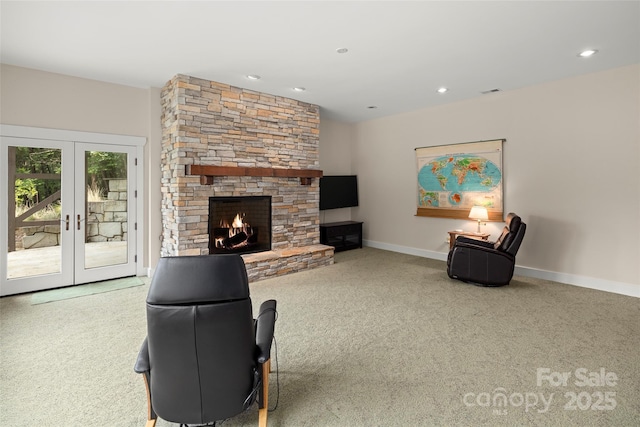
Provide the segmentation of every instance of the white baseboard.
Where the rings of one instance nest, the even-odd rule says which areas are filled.
[[[633,284],[570,274],[550,271],[515,265],[515,274],[530,277],[576,286],[640,298],[640,285]],[[363,246],[423,257],[439,260],[446,261],[447,257],[447,253],[438,252],[368,240],[363,240]]]
[[[598,290],[640,298],[640,285],[636,285],[629,283],[612,281],[604,279],[576,275],[565,273],[548,271],[515,265],[515,274],[547,280],[575,286]]]
[[[363,240],[363,246],[366,246],[384,250],[412,255],[439,260],[446,261],[447,257],[446,253],[437,252],[433,251],[429,251],[422,249],[391,244],[387,243],[380,242],[368,240]]]

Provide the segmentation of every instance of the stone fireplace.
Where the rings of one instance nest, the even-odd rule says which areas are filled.
[[[270,248],[259,252],[242,254],[251,281],[333,263],[333,248],[319,243],[319,116],[319,108],[314,105],[282,97],[270,95],[183,75],[177,75],[162,89],[162,215],[163,227],[162,256],[198,255],[212,253],[210,237],[211,222],[210,198],[267,197],[271,202]],[[227,242],[232,248],[241,236]],[[260,225],[257,238],[263,233],[264,225]]]

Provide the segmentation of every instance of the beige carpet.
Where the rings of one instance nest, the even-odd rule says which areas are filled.
[[[596,425],[637,426],[640,419],[640,299],[517,276],[507,288],[482,288],[447,279],[444,262],[367,248],[337,254],[335,265],[251,284],[255,310],[264,299],[277,298],[279,315],[276,327],[280,373],[279,409],[269,415],[269,426],[493,426],[506,425],[583,426]],[[32,306],[29,295],[1,298],[0,426],[145,426],[146,404],[142,379],[131,370],[145,332],[144,302],[148,286],[136,287]],[[601,386],[582,384],[583,369],[597,377],[603,368],[610,383]],[[224,426],[257,425],[257,410],[224,422]],[[546,378],[557,379],[562,372],[570,372],[566,385],[551,386]],[[275,378],[272,374],[272,400],[275,396]],[[176,426],[161,420],[158,427]],[[612,386],[611,374],[618,378]]]

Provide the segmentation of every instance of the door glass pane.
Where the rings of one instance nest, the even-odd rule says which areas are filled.
[[[61,191],[62,149],[8,146],[8,230],[7,279],[21,278],[61,272],[61,229],[66,227],[65,221],[61,221]]]
[[[85,253],[84,267],[87,269],[127,263],[128,255],[128,202],[127,153],[122,153],[99,151],[85,151],[85,217],[75,221],[86,221],[85,232]],[[83,228],[78,225],[78,229]]]

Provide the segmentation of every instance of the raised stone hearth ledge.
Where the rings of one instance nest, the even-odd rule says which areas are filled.
[[[333,264],[334,262],[334,247],[319,244],[307,246],[268,251],[242,255],[247,269],[249,281],[252,282],[268,278]]]

